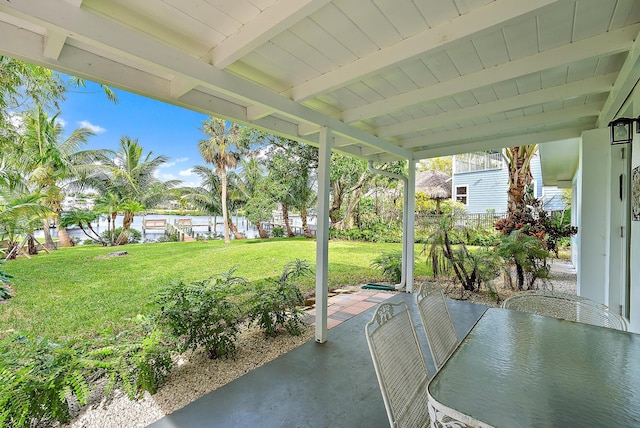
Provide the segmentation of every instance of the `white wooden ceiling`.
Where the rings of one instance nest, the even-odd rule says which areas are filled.
[[[0,53],[101,82],[178,105],[269,130],[302,141],[317,143],[319,127],[326,126],[334,130],[336,150],[376,161],[423,158],[521,144],[571,139],[585,130],[604,126],[618,115],[639,77],[640,0],[4,0],[0,0]]]

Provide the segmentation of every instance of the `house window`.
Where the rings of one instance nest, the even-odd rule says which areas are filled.
[[[468,190],[468,186],[456,186],[455,191],[455,199],[456,201],[466,205],[467,203]]]

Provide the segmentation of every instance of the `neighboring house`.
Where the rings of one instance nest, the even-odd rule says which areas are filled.
[[[506,164],[500,152],[482,152],[480,153],[471,153],[454,156],[453,165],[452,188],[452,199],[464,204],[468,213],[484,213],[489,212],[502,213],[507,211],[508,170]],[[556,186],[542,186],[542,173],[539,156],[537,153],[531,162],[533,180],[532,184],[535,197],[542,199],[545,209],[549,211],[561,210],[566,207],[562,197],[564,191]]]

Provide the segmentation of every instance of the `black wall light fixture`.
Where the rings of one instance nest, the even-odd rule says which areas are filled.
[[[633,139],[633,123],[636,122],[638,128],[635,132],[640,132],[640,118],[626,118],[622,117],[615,120],[609,123],[610,133],[610,141],[611,145],[624,144],[631,143]]]

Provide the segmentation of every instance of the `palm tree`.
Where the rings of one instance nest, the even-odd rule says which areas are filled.
[[[74,130],[66,139],[62,135],[63,128],[57,121],[57,114],[51,117],[39,106],[33,110],[26,112],[23,117],[23,127],[18,143],[14,148],[14,161],[27,175],[27,180],[32,191],[39,191],[43,197],[43,204],[51,209],[51,217],[56,228],[57,228],[61,246],[72,246],[71,241],[65,229],[59,226],[59,217],[62,210],[62,201],[65,195],[64,187],[71,182],[73,178],[81,174],[86,166],[88,161],[96,151],[90,150],[81,151],[80,149],[94,133],[85,127]],[[53,249],[54,245],[49,232],[49,218],[42,218],[46,248]]]
[[[277,205],[270,195],[269,184],[263,167],[255,157],[252,157],[247,160],[242,161],[241,185],[240,188],[246,201],[245,206],[245,214],[248,220],[256,226],[260,238],[268,238],[268,234],[262,227],[262,222],[270,219],[272,215],[272,211]]]
[[[225,243],[230,243],[228,219],[227,198],[227,171],[236,167],[240,160],[241,142],[240,127],[236,124],[228,122],[218,118],[210,117],[205,123],[204,121],[202,131],[209,137],[199,142],[198,147],[201,154],[206,163],[214,165],[216,173],[220,178],[221,192],[221,204],[224,227],[224,239]]]
[[[198,209],[210,215],[219,215],[222,211],[220,182],[220,178],[216,173],[214,169],[201,165],[197,165],[193,167],[193,172],[201,178],[201,186],[192,188],[186,188],[182,189],[183,193],[181,197],[182,199]]]
[[[143,147],[139,145],[137,139],[133,140],[126,136],[120,138],[120,150],[112,157],[105,156],[100,159],[99,170],[86,180],[105,196],[111,194],[120,202],[112,207],[124,210],[122,233],[115,241],[115,245],[121,245],[127,242],[130,228],[135,214],[146,207],[152,207],[165,200],[170,196],[168,190],[178,185],[181,181],[175,180],[163,182],[157,179],[154,174],[160,166],[168,161],[167,157],[162,155],[154,157],[152,151],[143,156]],[[112,211],[112,218],[114,221],[117,211]]]
[[[537,153],[538,145],[535,144],[531,145],[509,147],[504,150],[503,155],[507,163],[509,175],[508,200],[507,210],[509,218],[519,213],[525,210],[525,198],[527,190],[533,179],[530,166],[530,162]]]

